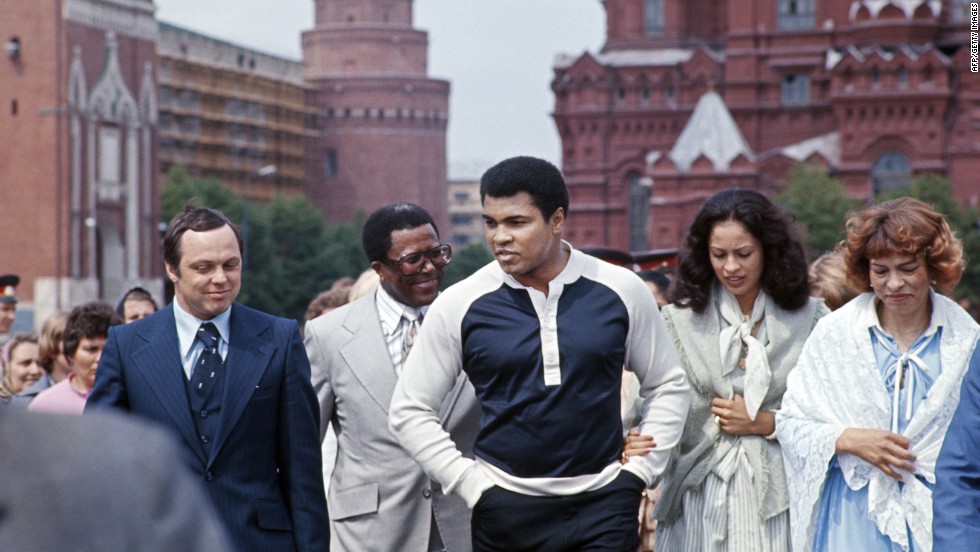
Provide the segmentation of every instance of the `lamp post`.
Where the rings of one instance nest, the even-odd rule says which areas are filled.
[[[277,166],[273,164],[263,166],[252,172],[247,174],[244,180],[243,191],[243,208],[241,230],[243,246],[242,257],[242,265],[243,273],[247,270],[248,262],[248,255],[249,243],[248,239],[250,203],[249,196],[249,184],[253,178],[263,178],[277,174]]]

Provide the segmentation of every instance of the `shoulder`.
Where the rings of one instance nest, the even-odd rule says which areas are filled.
[[[874,303],[874,293],[864,293],[856,297],[836,310],[828,313],[817,320],[812,335],[819,336],[830,334],[836,336],[851,333],[863,317],[868,315],[869,309],[873,309]]]
[[[371,293],[306,322],[307,331],[312,332],[325,336],[331,332],[352,322],[372,317],[377,318],[377,311],[375,295]]]
[[[264,325],[272,326],[279,330],[297,328],[297,322],[293,319],[283,318],[252,308],[240,303],[235,302],[231,308],[231,318],[230,323],[233,327],[240,324],[258,328]]]
[[[947,320],[947,325],[954,331],[959,332],[963,332],[971,336],[977,334],[980,327],[970,314],[951,299],[938,293],[933,293],[934,304],[934,308],[940,310],[942,314]]]
[[[468,277],[450,287],[440,294],[433,303],[428,312],[426,319],[434,314],[443,315],[454,313],[461,315],[466,312],[473,303],[481,297],[500,289],[505,285],[505,274],[494,259]]]
[[[790,326],[802,328],[805,327],[807,332],[814,327],[819,320],[831,312],[826,306],[823,298],[809,297],[807,302],[801,307],[795,310],[787,310],[777,305],[774,301],[770,302],[773,312],[780,321]]]
[[[618,295],[628,309],[632,310],[638,307],[644,312],[651,307],[656,309],[656,304],[649,289],[633,271],[584,254],[580,253],[584,258],[580,260],[583,264],[582,278],[592,281],[610,290]]]

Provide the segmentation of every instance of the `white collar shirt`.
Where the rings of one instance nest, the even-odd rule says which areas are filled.
[[[180,357],[185,376],[189,381],[194,368],[205,345],[195,338],[202,323],[211,322],[216,327],[219,333],[218,350],[222,360],[226,359],[230,334],[230,319],[231,307],[210,320],[201,320],[182,309],[178,301],[174,300],[172,304],[175,318]]]

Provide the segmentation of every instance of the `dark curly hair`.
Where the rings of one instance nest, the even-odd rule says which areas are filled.
[[[82,339],[107,338],[110,327],[123,324],[123,320],[109,304],[99,301],[93,301],[76,307],[70,312],[67,318],[63,335],[63,353],[67,359],[73,358]]]
[[[797,310],[807,304],[809,296],[807,265],[802,247],[793,230],[790,217],[759,192],[743,189],[727,189],[713,195],[703,204],[689,230],[676,274],[671,300],[677,305],[690,308],[697,312],[703,312],[709,302],[716,277],[710,261],[708,247],[711,231],[718,222],[739,221],[762,244],[763,254],[762,289],[784,310]]]
[[[922,201],[906,197],[902,197],[871,206],[849,215],[846,225],[847,237],[841,244],[843,248],[848,281],[859,291],[870,291],[870,259],[896,255],[923,256],[930,276],[936,288],[947,294],[958,284],[965,267],[962,244],[951,229],[944,216]]]
[[[522,192],[528,193],[546,221],[560,208],[568,215],[569,201],[566,183],[559,169],[548,161],[528,156],[518,156],[501,161],[486,171],[481,178],[480,187],[481,202],[485,202],[487,196],[495,198],[512,197]]]

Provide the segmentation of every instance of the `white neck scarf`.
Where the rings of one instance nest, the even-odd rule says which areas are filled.
[[[769,389],[772,375],[764,345],[752,334],[753,328],[763,319],[767,298],[766,294],[760,290],[754,302],[751,315],[745,318],[735,296],[718,284],[715,290],[721,316],[728,326],[722,329],[719,335],[719,347],[722,363],[723,375],[727,376],[738,364],[743,346],[746,350],[745,364],[744,399],[749,418],[754,421],[760,407]]]

